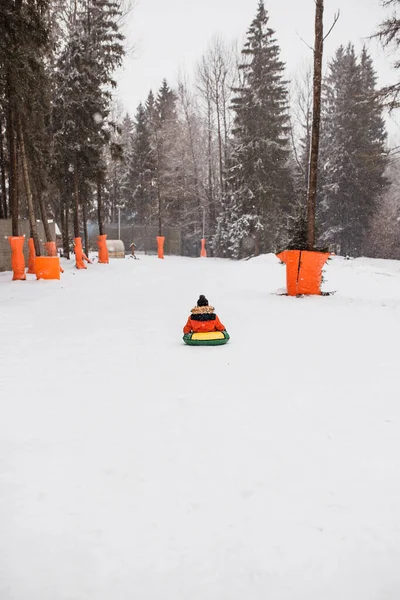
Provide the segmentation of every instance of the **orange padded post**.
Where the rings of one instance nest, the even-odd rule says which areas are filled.
[[[301,252],[299,280],[298,281],[298,294],[315,295],[321,295],[322,270],[329,257],[329,253],[325,253],[308,251]]]
[[[165,237],[163,236],[157,236],[158,255],[158,258],[163,259],[164,259],[164,251],[163,246],[164,248],[164,243]]]
[[[276,255],[278,256],[276,257],[286,264],[286,282],[288,295],[293,296],[297,296],[297,283],[299,270],[300,258],[300,250],[286,250]]]
[[[205,239],[201,239],[201,248],[200,257],[207,257],[207,253],[205,248],[205,244],[206,240]]]
[[[286,264],[286,275],[288,295],[292,296],[301,295],[321,295],[322,269],[331,254],[325,253],[309,251],[291,250],[286,250],[276,255],[276,257]]]
[[[60,261],[59,257],[51,257],[47,256],[45,257],[36,257],[35,262],[35,270],[37,279],[60,280]]]
[[[28,272],[30,274],[35,274],[35,262],[36,254],[35,249],[34,242],[33,238],[29,238],[28,244],[29,246]]]
[[[48,258],[49,257],[57,257],[57,253],[56,244],[54,241],[50,241],[45,243],[45,246]]]
[[[109,262],[109,255],[106,241],[107,235],[108,234],[101,234],[103,235],[98,235],[98,239],[97,243],[99,248],[98,261],[100,263],[104,264],[108,264]]]
[[[12,255],[11,260],[12,264],[13,276],[13,280],[26,280],[25,267],[25,260],[23,252],[23,248],[25,239],[24,236],[9,236],[8,238],[11,249]]]
[[[82,246],[82,241],[80,237],[76,237],[75,239],[74,237],[75,250],[76,268],[79,269],[85,269],[87,268],[85,264],[84,263],[84,258]]]
[[[46,252],[48,257],[56,257],[58,256],[57,251],[56,242],[52,241],[45,243]],[[60,272],[64,274],[64,269],[63,269],[60,264]]]

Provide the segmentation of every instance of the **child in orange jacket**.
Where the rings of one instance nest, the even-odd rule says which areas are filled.
[[[221,322],[215,313],[213,307],[209,305],[208,301],[204,295],[200,295],[197,302],[197,306],[193,308],[185,326],[183,329],[184,334],[206,332],[221,331],[225,331],[225,327]]]

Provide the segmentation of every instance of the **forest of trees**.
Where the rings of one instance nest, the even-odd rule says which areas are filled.
[[[51,239],[48,219],[56,220],[62,232],[64,256],[69,256],[72,238],[82,236],[88,251],[87,223],[97,223],[102,234],[106,223],[116,221],[118,212],[123,223],[157,226],[160,235],[166,226],[178,226],[182,233],[182,254],[198,255],[204,217],[208,251],[211,255],[236,258],[305,245],[307,187],[312,105],[312,84],[309,72],[290,83],[286,78],[279,45],[263,0],[259,1],[243,47],[238,53],[219,38],[213,39],[197,66],[191,84],[183,76],[174,90],[165,78],[137,107],[118,108],[114,77],[124,58],[124,39],[120,29],[124,10],[119,0],[3,0],[0,15],[0,219],[12,219],[12,235],[18,235],[19,219],[28,219],[38,254],[37,219],[44,222],[47,241]],[[357,53],[351,41],[346,40],[324,66],[319,175],[317,195],[317,247],[352,256],[364,255],[400,258],[400,178],[395,149],[389,149],[384,118],[384,102],[395,102],[396,87],[379,92],[374,65],[366,47]],[[400,26],[396,16],[383,22],[378,32],[384,44],[399,44]],[[397,7],[400,0],[389,0],[386,4]]]

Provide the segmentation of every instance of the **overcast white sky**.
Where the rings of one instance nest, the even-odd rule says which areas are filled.
[[[239,40],[239,47],[257,10],[258,0],[136,0],[136,4],[126,22],[125,31],[129,44],[135,46],[135,51],[125,58],[124,65],[118,75],[119,96],[126,110],[133,116],[140,101],[144,101],[150,89],[156,92],[165,76],[172,87],[175,85],[179,70],[184,69],[190,73],[207,48],[211,39],[217,34],[228,42]],[[352,41],[358,51],[364,42],[368,45],[379,75],[379,83],[384,84],[396,81],[399,74],[390,67],[395,57],[381,50],[377,41],[367,39],[387,13],[381,6],[381,0],[325,0],[325,30],[329,29],[336,11],[340,9],[340,19],[325,43],[325,60],[331,56],[339,45]],[[297,70],[313,57],[311,51],[301,39],[312,45],[313,41],[315,0],[264,0],[270,17],[270,26],[274,29],[281,48],[281,55],[286,64],[289,78],[293,78]],[[390,130],[395,134],[400,128],[392,119]]]

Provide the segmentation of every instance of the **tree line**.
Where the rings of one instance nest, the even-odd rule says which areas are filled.
[[[70,238],[83,235],[88,250],[87,223],[97,221],[102,234],[106,222],[116,220],[118,210],[125,223],[156,226],[160,236],[168,225],[182,228],[182,254],[197,255],[204,222],[209,254],[237,258],[293,247],[305,249],[307,232],[306,215],[313,87],[308,73],[288,83],[280,53],[280,47],[263,1],[259,1],[241,52],[215,38],[199,62],[191,84],[183,75],[174,90],[165,80],[140,103],[133,115],[121,111],[113,99],[115,69],[123,62],[124,48],[120,26],[123,9],[117,0],[4,0],[7,10],[0,15],[0,165],[1,185],[0,218],[12,218],[14,236],[18,234],[18,218],[30,218],[31,236],[35,239],[36,219],[54,218],[62,228],[65,256],[70,252]],[[317,246],[345,255],[400,256],[393,214],[399,207],[393,197],[399,184],[393,152],[389,152],[383,112],[384,96],[377,88],[377,77],[371,57],[365,46],[358,55],[350,42],[340,46],[327,65],[323,85],[319,177],[317,193]],[[383,42],[394,30],[385,21],[380,32]],[[390,42],[399,40],[397,30]]]

